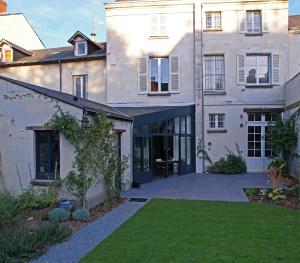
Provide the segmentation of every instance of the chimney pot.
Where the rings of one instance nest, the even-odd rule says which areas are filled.
[[[0,0],[0,14],[6,14],[7,12],[7,5],[6,0]]]
[[[91,33],[91,40],[94,42],[98,41],[96,39],[96,34],[95,33]]]

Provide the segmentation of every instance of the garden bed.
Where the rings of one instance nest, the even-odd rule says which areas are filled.
[[[294,209],[300,210],[300,193],[296,191],[298,190],[293,190],[293,188],[279,188],[275,189],[244,189],[245,192],[250,201],[251,202],[264,203],[269,204],[273,204],[289,208]]]
[[[110,209],[106,208],[104,204],[99,205],[89,211],[90,215],[89,219],[84,222],[69,219],[62,223],[49,222],[48,212],[53,209],[54,205],[45,208],[37,209],[38,208],[32,209],[27,207],[20,200],[7,193],[5,194],[1,194],[0,199],[2,204],[0,208],[1,213],[0,218],[0,262],[26,262],[41,255],[44,252],[48,250],[50,246],[65,241],[70,235],[86,225],[103,216],[112,209],[123,203],[127,199],[120,198],[114,203]]]
[[[112,208],[108,208],[103,204],[101,204],[99,205],[94,208],[90,209],[90,219],[88,220],[89,221],[83,222],[72,220],[66,222],[71,228],[73,233],[86,225],[105,215],[107,213],[113,209],[117,207],[126,201],[126,199],[121,197],[113,204]]]

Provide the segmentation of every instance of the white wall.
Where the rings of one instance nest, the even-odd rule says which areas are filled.
[[[247,114],[243,112],[245,108],[283,108],[285,104],[284,97],[284,85],[289,77],[288,67],[289,63],[288,36],[288,9],[287,2],[249,1],[236,1],[220,4],[216,1],[206,1],[203,6],[202,14],[205,19],[205,12],[212,11],[222,11],[222,31],[212,32],[203,32],[203,55],[224,54],[225,66],[225,94],[219,95],[204,95],[204,142],[210,156],[214,161],[226,154],[225,146],[232,150],[235,150],[235,142],[239,145],[245,158],[247,157]],[[237,82],[237,54],[260,53],[279,54],[280,58],[280,85],[275,85],[269,88],[247,88],[246,85],[239,85]],[[239,11],[262,10],[262,16],[268,18],[269,31],[259,36],[246,36],[240,33],[239,24]],[[209,122],[208,118],[210,113],[225,113],[225,125],[226,133],[207,133]],[[212,146],[207,145],[211,142]]]
[[[17,194],[21,194],[21,189],[17,173],[16,165],[19,170],[22,184],[24,188],[28,187],[31,181],[29,168],[30,163],[32,177],[35,178],[35,134],[33,130],[27,130],[26,127],[33,126],[43,126],[54,115],[56,102],[49,98],[45,98],[34,92],[22,87],[0,79],[0,172],[0,183],[2,188],[12,191]],[[74,152],[73,147],[61,134],[60,139],[60,174],[61,178],[65,178],[69,171],[72,170],[72,163],[74,159]],[[131,122],[114,121],[115,128],[125,130],[122,136],[122,154],[127,156],[131,155]],[[104,192],[102,183],[89,190],[88,197],[90,206],[94,206],[104,199]],[[82,118],[82,109],[71,106],[61,102],[58,102],[63,111],[68,112],[80,119]],[[126,183],[126,188],[131,187],[132,178],[131,165],[125,173]],[[63,189],[60,195],[66,197],[70,197],[70,194]],[[23,96],[22,98],[16,98],[16,95]]]
[[[73,75],[81,75],[88,74],[88,99],[101,103],[106,103],[106,64],[105,60],[95,60],[91,61],[81,61],[62,63],[62,92],[73,94]],[[32,84],[59,91],[60,89],[60,70],[58,64],[45,64],[41,65],[6,67],[0,68],[0,76],[4,76]]]
[[[106,5],[107,27],[107,103],[114,105],[126,106],[135,105],[139,106],[160,105],[179,105],[194,104],[193,74],[193,6],[190,4],[170,4],[166,1],[158,1],[149,3],[145,2],[141,4],[137,2],[127,4],[123,2],[120,8],[116,7],[120,3],[110,4]],[[171,56],[169,55],[179,56],[181,69],[181,90],[180,94],[172,94],[169,96],[152,96],[138,94],[138,58],[146,56]],[[160,39],[150,37],[151,17],[154,14],[165,14],[167,17],[168,30],[167,37]]]
[[[43,49],[45,48],[43,44],[28,21],[23,14],[9,14],[5,15],[0,15],[0,40],[3,38],[17,45],[29,50],[38,49]]]

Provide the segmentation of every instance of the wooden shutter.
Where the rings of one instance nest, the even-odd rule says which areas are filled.
[[[262,31],[265,32],[269,32],[270,30],[269,26],[270,22],[269,19],[270,17],[268,15],[268,10],[265,10],[261,12],[262,20]]]
[[[148,57],[141,57],[143,58],[139,58],[138,65],[138,88],[139,94],[144,94],[148,92],[148,60],[149,62]]]
[[[238,12],[239,22],[239,32],[242,33],[246,33],[247,29],[246,31],[246,11],[240,11]]]
[[[245,84],[246,82],[246,71],[245,67],[246,61],[246,56],[244,54],[240,54],[238,55],[237,56],[237,83],[240,84]]]
[[[164,36],[167,35],[167,16],[165,15],[160,15],[159,20],[160,20],[159,23],[159,30],[160,30],[159,34]]]
[[[180,91],[180,61],[179,56],[171,56],[170,59],[169,64],[170,62],[170,92],[173,93],[179,93]]]
[[[272,83],[276,85],[279,85],[280,83],[280,56],[277,54],[273,54],[272,57]]]
[[[159,19],[158,15],[151,15],[151,19],[150,26],[151,24],[150,35],[153,36],[157,36],[159,32],[158,31]]]

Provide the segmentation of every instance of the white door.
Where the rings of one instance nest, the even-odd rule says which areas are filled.
[[[248,113],[247,132],[247,159],[246,157],[247,167],[249,172],[265,172],[271,161],[272,152],[268,145],[268,143],[266,140],[266,135],[268,128],[268,123],[275,120],[279,115],[276,113],[264,113],[266,114],[258,113]]]

